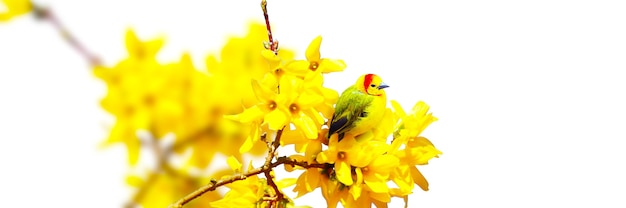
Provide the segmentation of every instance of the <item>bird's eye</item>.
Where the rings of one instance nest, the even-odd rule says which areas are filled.
[[[372,87],[376,87],[376,85],[374,84],[369,85]]]

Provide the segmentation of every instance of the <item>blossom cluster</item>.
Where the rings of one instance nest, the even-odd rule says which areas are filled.
[[[345,207],[386,207],[393,197],[403,198],[406,202],[416,186],[428,191],[428,183],[417,167],[442,154],[422,133],[436,118],[430,112],[427,104],[419,100],[408,113],[395,100],[390,100],[391,108],[379,109],[385,113],[379,124],[360,135],[328,135],[329,127],[339,95],[338,91],[324,86],[325,74],[344,71],[348,66],[342,60],[321,57],[321,36],[314,38],[306,49],[302,60],[296,59],[294,51],[283,48],[278,50],[270,38],[269,44],[265,44],[269,28],[262,24],[250,23],[246,36],[229,38],[219,54],[209,54],[204,59],[205,69],[196,67],[190,54],[182,54],[179,60],[165,63],[156,58],[164,43],[164,38],[141,40],[133,30],[126,31],[125,42],[128,56],[112,66],[94,64],[93,74],[105,83],[107,91],[101,102],[102,108],[113,116],[115,120],[103,145],[123,144],[127,151],[130,170],[126,182],[137,190],[129,205],[139,204],[143,207],[165,207],[171,204],[204,186],[209,192],[202,192],[202,197],[186,205],[190,207],[295,207],[294,200],[284,195],[284,190],[291,189],[299,197],[320,188],[328,207],[335,207],[340,203]],[[27,0],[1,0],[9,10],[0,14],[0,21],[7,21],[38,8]],[[146,169],[138,165],[149,146],[157,162],[157,167]],[[266,164],[255,168],[250,161],[245,169],[241,162],[248,155],[259,157],[265,153]],[[278,179],[273,170],[282,164],[287,171],[300,173],[299,177]],[[214,169],[212,164],[219,163],[216,155],[227,155],[227,167]],[[278,148],[294,148],[295,155],[279,155]],[[223,195],[213,190],[223,186],[228,190]],[[167,138],[174,140],[168,145],[162,145]]]

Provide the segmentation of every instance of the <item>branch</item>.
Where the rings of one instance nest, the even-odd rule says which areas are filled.
[[[263,167],[265,169],[264,174],[266,177],[268,185],[269,185],[274,189],[276,196],[276,200],[272,201],[273,202],[278,202],[283,200],[284,196],[274,181],[272,174],[271,175],[272,168],[270,168],[272,165],[272,161],[276,156],[276,151],[280,145],[280,141],[284,127],[283,128],[283,129],[278,130],[275,138],[273,142],[268,142],[268,155],[267,155],[265,163]],[[272,207],[271,205],[270,203],[270,207]]]
[[[271,162],[276,153],[275,151],[280,143],[279,141],[282,134],[282,129],[277,132],[276,138],[270,146],[271,146],[265,165],[261,167],[249,171],[243,174],[239,174],[217,181],[213,181],[182,198],[168,207],[171,208],[181,208],[188,203],[207,192],[216,190],[219,187],[232,183],[236,181],[243,180],[251,176],[264,173],[267,178],[268,182],[275,190],[277,195],[275,201],[280,201],[284,196],[273,181],[270,172],[276,167],[280,165],[286,164],[303,167],[304,168],[320,168],[322,169],[327,168],[327,164],[314,163],[310,164],[305,161],[300,161],[284,156],[277,158],[275,162]]]
[[[73,35],[69,31],[62,23],[57,17],[52,10],[48,8],[44,8],[33,4],[33,10],[35,14],[39,19],[47,21],[58,31],[64,40],[68,42],[70,46],[74,49],[87,60],[92,67],[101,65],[100,59],[90,51]]]
[[[265,48],[270,50],[274,52],[274,54],[277,54],[278,52],[278,41],[275,41],[273,38],[272,31],[271,33],[271,28],[269,20],[269,16],[267,10],[267,2],[266,0],[262,0],[261,5],[264,17],[268,35],[269,42],[265,45]]]

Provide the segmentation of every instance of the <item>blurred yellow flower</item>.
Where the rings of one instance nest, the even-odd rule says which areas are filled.
[[[0,22],[8,21],[16,17],[27,13],[33,10],[33,6],[30,0],[2,0],[0,4],[4,4],[0,6]]]

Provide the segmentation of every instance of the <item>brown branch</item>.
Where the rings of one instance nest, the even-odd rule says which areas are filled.
[[[265,171],[264,172],[265,177],[266,175],[268,185],[273,188],[276,194],[275,198],[273,200],[269,201],[269,206],[270,208],[275,207],[275,203],[276,203],[283,200],[284,196],[282,192],[281,192],[279,188],[274,181],[271,172],[272,170],[270,169]]]
[[[305,161],[297,161],[293,159],[284,156],[278,158],[276,162],[271,163],[268,168],[264,167],[254,169],[244,174],[240,174],[232,176],[228,178],[217,181],[213,181],[182,198],[175,203],[169,206],[171,208],[180,208],[191,201],[209,191],[215,191],[218,187],[232,183],[236,181],[243,180],[251,176],[266,172],[268,172],[274,168],[280,165],[286,164],[299,166],[305,168],[326,168],[326,164],[309,164]]]
[[[263,172],[266,170],[263,168],[257,168],[244,174],[240,174],[224,179],[217,181],[212,181],[211,183],[204,186],[189,194],[168,207],[175,208],[180,208],[184,205],[188,203],[198,197],[209,191],[213,191],[217,188],[224,185],[232,183],[236,181],[243,180],[250,176],[258,174]]]
[[[274,190],[276,195],[276,199],[277,200],[270,202],[270,207],[273,207],[271,202],[279,202],[283,200],[284,196],[274,181],[272,174],[271,175],[272,168],[270,168],[272,165],[272,161],[276,156],[276,151],[280,145],[280,141],[284,127],[283,128],[283,129],[278,130],[275,138],[273,142],[268,142],[268,153],[264,166],[265,169],[264,174],[266,177],[268,185],[270,185]]]
[[[310,164],[305,161],[299,161],[285,156],[277,157],[276,162],[270,162],[275,156],[276,152],[275,151],[280,143],[280,138],[282,134],[282,129],[277,132],[276,138],[271,145],[271,149],[267,152],[269,153],[264,166],[254,169],[242,174],[238,174],[218,181],[213,181],[210,183],[185,196],[173,204],[168,207],[173,208],[181,208],[186,204],[199,197],[207,192],[216,190],[219,187],[232,183],[236,181],[243,180],[251,176],[264,173],[267,178],[268,182],[275,190],[277,195],[274,201],[281,201],[284,196],[273,181],[272,177],[270,172],[277,166],[285,164],[303,167],[304,168],[320,168],[322,169],[327,168],[327,164],[314,163]],[[268,156],[273,155],[272,158]]]
[[[64,40],[68,42],[70,46],[74,49],[87,60],[92,67],[101,65],[100,59],[85,47],[67,28],[54,13],[51,9],[41,7],[33,4],[33,10],[35,14],[39,19],[47,21],[58,31]]]

